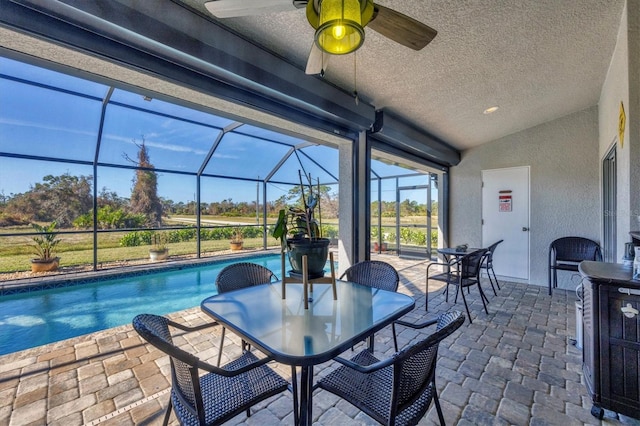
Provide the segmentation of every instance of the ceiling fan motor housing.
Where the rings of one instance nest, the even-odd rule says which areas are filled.
[[[351,53],[361,46],[365,38],[364,28],[373,17],[374,7],[372,0],[314,0],[307,3],[307,18],[312,27],[316,29],[315,42],[320,49],[328,53],[338,55]]]

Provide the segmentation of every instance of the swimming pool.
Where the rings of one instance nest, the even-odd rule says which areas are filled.
[[[216,293],[215,280],[220,270],[229,264],[241,261],[248,261],[265,266],[280,276],[280,254],[220,261],[200,266],[169,270],[161,272],[107,279],[82,284],[0,297],[0,356],[5,354],[130,323],[138,313],[151,313],[162,315],[198,306],[203,299]]]

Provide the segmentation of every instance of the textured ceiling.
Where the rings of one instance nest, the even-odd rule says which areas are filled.
[[[354,72],[354,55],[331,56],[324,79],[349,91],[356,87],[361,100],[390,111],[437,136],[459,149],[466,149],[586,108],[597,104],[615,44],[624,0],[525,0],[516,2],[500,0],[377,0],[379,4],[408,15],[436,29],[438,33],[434,41],[418,52],[402,46],[367,28],[364,46],[356,52],[357,72]],[[313,38],[313,30],[306,21],[304,9],[221,20],[224,25],[304,69]],[[204,6],[205,0],[175,0],[209,16]],[[483,111],[494,104],[501,108],[495,113],[484,116]]]

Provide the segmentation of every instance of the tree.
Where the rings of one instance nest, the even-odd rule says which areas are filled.
[[[48,175],[43,178],[43,183],[36,183],[29,191],[14,196],[7,203],[5,213],[19,215],[31,221],[51,222],[55,220],[60,227],[69,227],[76,218],[90,211],[92,207],[92,176],[74,176],[67,173],[59,176]]]
[[[331,191],[332,187],[328,185],[320,185],[319,190],[316,183],[314,186],[314,192],[316,192],[321,200],[322,206],[322,216],[326,218],[334,218],[338,217],[339,206],[338,199],[338,194]],[[284,206],[293,206],[303,208],[300,186],[293,186],[287,193],[276,200],[274,204],[280,208]]]
[[[133,141],[139,149],[136,163],[138,168],[135,173],[130,201],[131,209],[133,213],[140,213],[145,214],[148,220],[147,226],[160,226],[162,221],[162,204],[157,194],[157,175],[151,163],[145,143],[144,136],[141,144],[137,144],[135,140]]]

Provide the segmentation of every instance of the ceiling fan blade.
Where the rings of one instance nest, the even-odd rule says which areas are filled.
[[[214,16],[218,18],[227,18],[260,14],[285,11],[296,10],[296,8],[291,0],[215,0],[204,3],[204,7]]]
[[[313,42],[309,55],[305,73],[311,75],[319,74],[324,75],[330,54],[324,54],[322,50]]]
[[[389,8],[374,3],[374,13],[373,17],[367,26],[384,36],[398,43],[415,50],[420,50],[435,38],[437,31],[430,27],[408,16]]]

